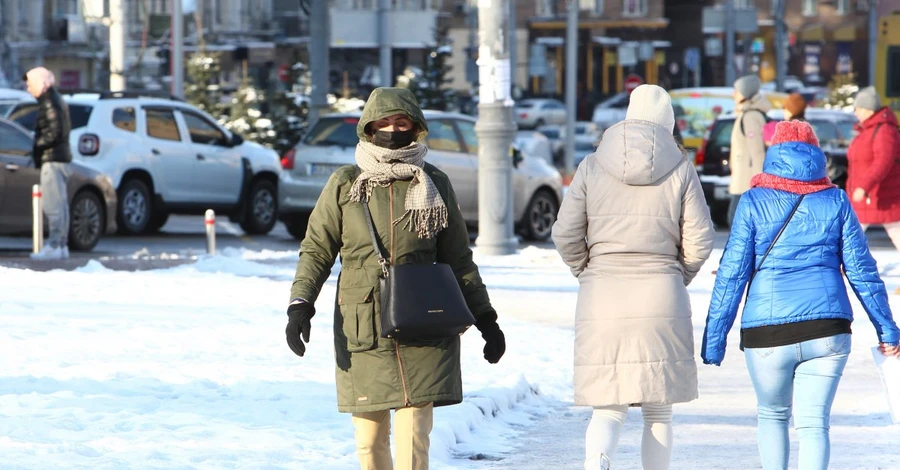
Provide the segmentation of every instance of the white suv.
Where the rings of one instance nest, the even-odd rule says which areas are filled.
[[[255,143],[249,142],[223,128],[206,113],[187,103],[173,99],[148,97],[133,93],[106,93],[65,94],[72,123],[70,142],[75,159],[109,176],[117,190],[119,202],[117,220],[120,233],[144,233],[160,230],[170,214],[198,215],[212,209],[238,223],[248,234],[264,234],[270,232],[277,220],[278,183],[281,171],[280,160],[275,152]],[[15,111],[10,118],[28,128],[34,129],[35,107],[24,107]]]

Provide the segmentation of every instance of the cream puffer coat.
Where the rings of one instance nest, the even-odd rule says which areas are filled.
[[[551,233],[558,252],[580,282],[575,323],[575,404],[591,406],[625,405],[642,403],[667,404],[690,401],[698,397],[690,298],[686,288],[709,256],[713,247],[714,230],[697,173],[666,129],[651,122],[627,120],[607,129],[597,150],[579,166]]]
[[[767,121],[765,113],[772,108],[767,98],[758,94],[736,107],[736,120],[731,133],[730,162],[731,176],[729,188],[729,193],[733,195],[739,195],[749,190],[752,177],[762,172],[766,153],[766,147],[763,135],[763,129]]]

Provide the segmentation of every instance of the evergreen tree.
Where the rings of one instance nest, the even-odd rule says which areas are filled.
[[[217,118],[222,115],[223,107],[220,102],[221,92],[218,82],[221,70],[221,64],[218,54],[210,54],[202,47],[198,52],[192,55],[187,64],[187,74],[190,82],[185,90],[185,97],[187,101]]]
[[[309,74],[305,64],[297,63],[289,69],[287,85],[273,95],[270,108],[273,136],[270,145],[280,156],[296,144],[303,136],[307,127],[307,117],[309,113],[308,99],[305,92],[309,78]]]
[[[449,37],[447,28],[435,28],[435,44],[427,49],[424,63],[421,72],[412,68],[408,68],[401,77],[398,77],[398,86],[406,87],[410,89],[416,97],[420,106],[424,109],[446,110],[452,107],[457,93],[447,87],[450,81],[448,75],[452,68],[449,64],[449,59],[452,54],[452,42]]]
[[[860,90],[857,83],[855,74],[851,72],[852,73],[834,75],[828,85],[829,93],[827,97],[824,101],[823,107],[827,108],[840,109],[852,111],[856,93]]]
[[[228,118],[223,125],[228,129],[239,134],[247,140],[265,145],[270,143],[275,133],[270,134],[272,121],[263,117],[259,107],[264,99],[262,92],[253,85],[246,77],[233,95]]]

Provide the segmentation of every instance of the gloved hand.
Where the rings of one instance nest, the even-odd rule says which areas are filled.
[[[496,317],[492,315],[493,318],[486,318],[477,320],[475,326],[481,333],[486,344],[483,350],[484,357],[490,364],[497,364],[505,352],[506,347],[505,340],[505,336],[496,321]]]
[[[310,327],[310,319],[315,315],[315,309],[313,305],[307,302],[302,302],[289,305],[287,312],[289,319],[286,329],[286,334],[287,342],[291,350],[297,355],[302,357],[306,350],[304,342],[309,343]]]

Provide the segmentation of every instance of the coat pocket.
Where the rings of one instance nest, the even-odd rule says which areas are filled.
[[[348,287],[340,289],[338,302],[343,320],[343,332],[347,339],[347,351],[352,352],[359,352],[373,349],[377,343],[375,332],[375,306],[373,293],[374,287]]]

